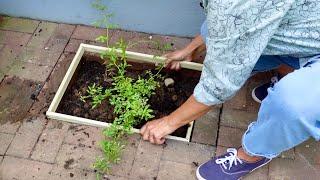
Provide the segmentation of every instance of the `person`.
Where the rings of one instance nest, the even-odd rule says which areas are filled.
[[[155,144],[161,144],[165,141],[164,137],[184,125],[204,115],[209,111],[211,106],[222,103],[234,96],[250,76],[258,72],[279,68],[279,70],[291,67],[294,71],[270,83],[260,86],[253,91],[253,97],[261,103],[256,121],[249,125],[248,129],[242,137],[242,146],[238,148],[231,148],[223,155],[212,159],[198,167],[196,175],[199,180],[224,179],[239,179],[256,169],[265,165],[282,152],[294,147],[310,138],[320,141],[320,109],[318,105],[320,100],[320,0],[203,0],[203,4],[207,17],[201,28],[201,35],[197,36],[192,42],[183,49],[166,55],[168,68],[179,70],[181,61],[185,60],[190,61],[196,52],[207,51],[200,80],[194,90],[193,94],[184,104],[169,115],[165,117],[148,122],[140,130],[143,139]]]

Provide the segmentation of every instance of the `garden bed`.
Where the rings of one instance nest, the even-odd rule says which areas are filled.
[[[96,56],[88,55],[84,55],[84,51],[95,52],[95,53],[106,48],[82,44],[73,61],[47,113],[50,118],[83,124],[105,127],[111,124],[114,120],[113,107],[106,101],[96,108],[92,110],[90,102],[84,102],[80,100],[80,95],[86,93],[88,86],[94,83],[103,87],[106,88],[110,87],[112,82],[105,78],[105,65],[101,64]],[[159,118],[169,114],[186,101],[188,97],[192,94],[193,90],[199,79],[202,65],[194,63],[183,63],[182,67],[187,68],[177,72],[168,71],[164,70],[161,72],[165,79],[171,77],[174,81],[174,85],[166,86],[162,80],[160,86],[156,91],[156,94],[151,97],[149,101],[154,112],[155,118]],[[154,56],[137,53],[128,52],[129,61],[132,66],[128,70],[127,75],[134,78],[138,77],[138,75],[143,76],[143,72],[147,69],[153,69],[155,60]],[[177,131],[166,138],[171,138],[185,141],[189,141],[193,123],[180,128]],[[146,122],[142,122],[134,128],[135,133]],[[158,58],[158,61],[163,61],[163,58]]]

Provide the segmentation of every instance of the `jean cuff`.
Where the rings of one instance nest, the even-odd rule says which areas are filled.
[[[246,144],[246,140],[245,139],[247,134],[250,133],[251,128],[253,128],[256,122],[254,122],[250,124],[248,128],[244,134],[242,138],[242,147],[245,153],[250,156],[255,156],[264,157],[270,159],[272,159],[278,156],[280,155],[278,154],[265,154],[253,152],[252,150],[249,150]]]

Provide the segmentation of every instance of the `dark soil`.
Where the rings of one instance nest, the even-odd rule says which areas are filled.
[[[106,77],[105,72],[106,70],[105,65],[101,64],[95,57],[89,56],[84,56],[81,61],[75,74],[69,85],[67,90],[60,103],[57,112],[70,115],[92,119],[104,122],[112,123],[114,118],[113,107],[106,100],[98,107],[94,109],[91,109],[91,104],[90,99],[85,103],[80,100],[80,95],[86,95],[87,87],[95,83],[105,88],[110,87],[112,82],[111,78]],[[183,104],[193,92],[193,90],[197,83],[200,77],[200,73],[192,70],[184,70],[186,69],[176,72],[164,70],[161,74],[166,78],[172,78],[175,83],[167,88],[162,80],[160,87],[156,89],[156,94],[150,98],[149,103],[154,111],[155,118],[159,118],[169,114]],[[139,74],[142,78],[146,69],[154,68],[152,64],[130,63],[132,66],[127,70],[127,75],[133,78],[137,78]],[[188,127],[187,125],[180,128],[171,135],[173,135],[185,138]],[[136,128],[142,127],[145,122],[141,122]]]

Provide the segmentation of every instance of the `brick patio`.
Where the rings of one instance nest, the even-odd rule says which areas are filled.
[[[59,179],[95,179],[95,174],[91,166],[97,156],[101,154],[97,144],[102,137],[100,128],[73,124],[47,119],[44,115],[80,43],[100,44],[93,39],[104,32],[104,30],[85,26],[64,24],[16,18],[0,17],[0,175],[0,180]],[[111,175],[106,175],[105,179],[118,180],[137,179],[182,180],[195,179],[195,172],[196,166],[217,154],[223,153],[227,147],[240,146],[241,136],[250,122],[255,119],[259,105],[251,99],[250,94],[253,87],[260,83],[268,80],[269,74],[265,73],[252,77],[235,97],[221,106],[214,107],[211,112],[196,122],[192,137],[191,143],[186,143],[168,140],[166,146],[155,146],[141,140],[140,136],[136,134],[129,137],[129,143],[124,152],[121,162],[113,167]],[[244,179],[318,179],[320,167],[320,144],[310,139],[294,149],[284,153],[265,167],[256,171]],[[111,43],[122,37],[131,41],[148,40],[149,34],[116,30],[112,32]],[[167,37],[152,34],[154,39],[173,43],[173,49],[179,49],[191,40],[187,38]],[[147,45],[142,45],[131,50],[146,53],[158,53],[157,50]]]

